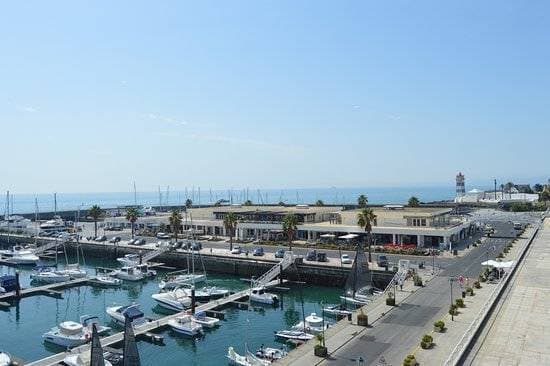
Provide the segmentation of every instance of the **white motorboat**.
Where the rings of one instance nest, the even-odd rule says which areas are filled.
[[[328,315],[337,316],[344,316],[344,317],[352,314],[352,312],[346,309],[344,305],[341,304],[339,305],[330,306],[323,308],[323,312]]]
[[[267,366],[271,364],[271,361],[265,360],[258,357],[247,351],[245,355],[241,355],[236,352],[233,347],[228,347],[228,353],[226,356],[229,361],[230,365],[245,366]]]
[[[122,281],[120,279],[112,277],[113,276],[104,275],[100,275],[95,278],[95,282],[96,282],[101,285],[108,286],[117,286],[121,285]]]
[[[69,275],[58,271],[54,269],[50,269],[46,268],[39,271],[30,275],[31,280],[42,283],[56,283],[69,281],[71,279]]]
[[[43,337],[45,341],[67,348],[71,348],[85,344],[91,339],[91,332],[81,324],[73,321],[66,321],[59,324],[59,326],[53,328],[49,331],[43,334]]]
[[[282,358],[288,354],[288,351],[282,348],[277,348],[263,347],[263,345],[256,351],[255,356],[263,360],[267,360],[271,362],[273,362]]]
[[[12,365],[12,362],[10,357],[7,353],[0,351],[0,366],[8,366]]]
[[[117,261],[123,265],[124,266],[134,266],[138,264],[139,264],[139,260],[140,256],[137,254],[136,254],[130,253],[132,254],[125,254],[123,257],[117,258]]]
[[[316,313],[312,313],[305,318],[305,325],[304,321],[300,321],[300,322],[291,328],[294,330],[303,330],[308,333],[314,334],[315,335],[321,333],[331,325],[329,323],[325,323],[323,328],[324,321],[322,317],[318,317]]]
[[[216,318],[212,317],[208,317],[205,312],[197,312],[194,316],[194,321],[206,328],[214,328],[219,325],[220,320]]]
[[[295,340],[306,341],[310,340],[314,338],[314,335],[302,331],[292,330],[285,330],[281,331],[275,332],[275,336],[282,339],[289,340]]]
[[[79,264],[67,264],[64,269],[58,271],[59,273],[68,275],[71,279],[77,279],[87,277],[87,272],[84,270],[80,268]]]
[[[213,286],[207,287],[209,286],[201,288],[200,287],[199,291],[208,295],[210,299],[218,299],[226,296],[230,293],[228,289],[220,288]]]
[[[143,313],[139,308],[139,304],[130,304],[132,305],[107,307],[106,312],[116,324],[124,325],[125,321],[125,314],[132,319],[132,324],[136,325],[144,323],[146,320]]]
[[[55,217],[54,219],[45,221],[40,225],[40,229],[43,231],[60,231],[65,230],[65,222],[59,217]]]
[[[92,329],[92,325],[95,324],[98,335],[103,335],[111,330],[112,328],[107,326],[101,325],[98,316],[82,315],[79,319],[82,326],[87,329],[90,333],[91,335]]]
[[[141,270],[134,266],[125,266],[117,270],[112,273],[113,276],[122,280],[131,281],[140,281],[144,279],[145,277]]]
[[[30,249],[25,248],[19,245],[16,245],[9,249],[0,251],[0,256],[4,257],[4,261],[12,264],[23,265],[35,265],[39,261],[39,257],[35,255],[33,251]]]
[[[265,292],[265,287],[254,287],[256,288],[252,288],[249,292],[249,297],[251,302],[253,302],[272,305],[278,302],[280,300],[279,299],[277,295],[271,293]]]
[[[175,311],[183,311],[191,306],[191,299],[188,295],[185,289],[179,288],[174,289],[174,290],[167,292],[158,293],[151,296],[158,304],[164,308]]]
[[[172,289],[184,285],[191,285],[197,283],[203,282],[207,279],[205,274],[179,274],[181,275],[170,276],[160,281],[159,286],[160,289]]]
[[[143,277],[150,278],[155,277],[157,274],[158,273],[154,270],[150,269],[148,264],[147,263],[143,263],[141,264],[137,264],[135,267],[145,276]]]
[[[89,366],[91,361],[90,352],[91,351],[85,351],[79,354],[75,354],[66,356],[63,360],[63,364],[67,365],[68,366]],[[111,362],[107,361],[109,360],[104,359],[104,366],[112,366]]]
[[[190,336],[197,336],[203,334],[203,329],[202,325],[196,322],[194,318],[190,315],[184,315],[175,318],[168,321],[168,325],[175,331],[182,334]]]

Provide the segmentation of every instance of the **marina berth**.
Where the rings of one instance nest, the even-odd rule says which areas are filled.
[[[182,315],[170,320],[168,323],[171,329],[181,334],[193,337],[198,336],[203,334],[203,326],[196,321],[191,315]]]

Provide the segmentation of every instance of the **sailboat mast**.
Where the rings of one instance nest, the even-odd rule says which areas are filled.
[[[8,234],[7,232],[8,238],[8,246],[10,243],[10,194],[8,189],[6,197],[6,216],[5,218],[7,222],[7,228]]]
[[[133,184],[134,194],[134,205],[138,206],[137,205],[137,195],[136,184],[134,180]]]

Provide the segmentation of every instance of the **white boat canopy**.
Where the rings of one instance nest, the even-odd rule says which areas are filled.
[[[354,239],[358,237],[358,235],[356,234],[348,234],[338,237],[338,239],[348,240],[350,239]]]
[[[482,262],[481,265],[486,266],[491,266],[497,268],[509,268],[513,265],[514,261],[500,262],[492,260],[487,260],[489,261]]]
[[[323,234],[319,236],[322,238],[333,238],[336,236],[333,234]]]

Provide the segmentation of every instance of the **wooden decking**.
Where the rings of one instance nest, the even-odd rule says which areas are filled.
[[[242,299],[248,296],[248,289],[246,289],[220,299],[211,301],[205,304],[196,307],[196,311],[210,311],[228,305],[233,302],[237,302]],[[136,337],[160,328],[167,326],[169,321],[178,317],[186,312],[181,312],[172,315],[166,316],[157,320],[154,320],[134,327],[134,332]],[[59,353],[43,359],[27,364],[29,366],[49,366],[58,365],[68,355],[81,353],[89,350],[89,345],[85,345],[75,348],[74,348],[72,352],[67,352]],[[123,331],[115,334],[101,338],[101,343],[103,347],[108,347],[123,341]],[[272,287],[280,284],[279,280],[274,280],[269,282],[266,287]],[[285,279],[283,283],[287,282]]]

